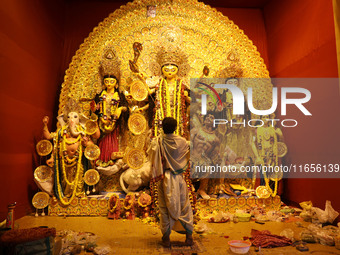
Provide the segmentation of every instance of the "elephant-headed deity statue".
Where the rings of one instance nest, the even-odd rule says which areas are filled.
[[[93,144],[93,139],[99,138],[100,133],[98,128],[92,135],[88,135],[85,128],[85,123],[90,120],[81,113],[81,109],[75,100],[70,99],[63,109],[63,113],[57,117],[58,121],[58,128],[56,132],[50,132],[48,129],[49,116],[43,118],[44,127],[43,134],[44,138],[51,140],[53,139],[53,152],[51,158],[47,160],[47,164],[54,167],[54,192],[56,197],[60,200],[62,204],[67,205],[71,202],[74,197],[84,195],[84,188],[83,175],[89,168],[89,162],[83,155],[84,149],[89,145]]]

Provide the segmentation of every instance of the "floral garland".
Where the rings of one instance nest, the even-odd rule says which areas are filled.
[[[62,164],[62,170],[63,176],[67,184],[72,186],[75,182],[75,180],[74,180],[71,182],[68,180],[65,167],[65,160],[69,167],[75,166],[74,165],[78,163],[79,161],[79,150],[78,153],[78,157],[74,156],[71,160],[66,153],[66,155],[64,155],[64,152],[66,152],[66,144],[74,144],[80,140],[81,135],[79,135],[75,141],[71,141],[67,140],[65,131],[65,127],[63,127],[61,131],[63,135],[62,142],[60,148],[60,155],[64,156],[63,157]],[[81,144],[77,147],[81,150],[82,149]],[[78,166],[77,168],[77,173],[78,171]]]
[[[59,165],[59,158],[56,154],[55,160],[56,158],[56,165],[55,163],[56,169],[56,175],[57,185],[56,183],[57,188],[57,192],[61,203],[66,206],[67,205],[69,205],[75,197],[76,195],[77,187],[74,187],[71,197],[68,201],[64,199],[64,197],[61,189],[62,189],[60,182]],[[75,186],[78,182],[80,178],[81,172],[82,174],[81,167],[82,169],[81,160],[82,150],[82,146],[83,145],[79,144],[79,157],[77,167],[76,175],[75,179],[72,183],[71,186]],[[55,138],[55,146],[58,146],[59,142],[58,134]],[[55,151],[57,152],[58,151],[55,147]],[[63,128],[62,131],[64,130]]]
[[[175,134],[182,135],[183,127],[182,129],[183,123],[183,116],[184,110],[183,112],[185,101],[184,96],[184,86],[182,86],[182,80],[176,80],[173,98],[173,109],[171,109],[171,105],[170,101],[171,99],[167,81],[163,77],[160,81],[159,85],[156,86],[156,90],[158,91],[156,101],[156,106],[154,118],[155,121],[154,126],[154,136],[158,136],[159,122],[166,117],[172,117],[176,119],[178,124],[176,129]]]
[[[160,220],[160,213],[158,205],[158,186],[160,182],[159,180],[151,179],[150,184],[150,188],[151,202],[152,200],[151,207],[151,214],[155,216],[155,220],[156,222],[159,218]]]
[[[275,158],[271,165],[273,166],[277,166],[278,164],[278,154],[277,141],[277,137],[275,131],[272,127],[259,127],[257,130],[257,138],[259,151],[260,151],[259,155],[262,159],[266,156],[266,152],[264,151],[269,148],[270,148],[272,153],[273,153],[274,158]],[[278,181],[276,177],[274,181],[275,182],[274,193],[272,190],[269,185],[269,179],[265,171],[263,171],[263,174],[265,182],[266,189],[270,192],[273,197],[275,197],[277,193]]]

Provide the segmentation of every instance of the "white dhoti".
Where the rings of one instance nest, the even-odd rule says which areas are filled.
[[[182,173],[188,168],[189,147],[187,141],[183,138],[174,134],[167,134],[159,137],[154,145],[153,166],[153,177],[158,180],[161,176],[163,177],[159,183],[158,188],[158,199],[160,214],[161,228],[162,234],[169,235],[178,220],[188,234],[192,234],[193,228],[193,214],[189,198],[189,192]]]
[[[164,179],[160,182],[158,190],[158,199],[160,214],[160,221],[162,234],[169,235],[174,226],[178,220],[188,234],[192,234],[193,230],[193,214],[190,202],[189,197],[187,186],[182,174],[175,175],[171,171],[167,170],[164,174]]]

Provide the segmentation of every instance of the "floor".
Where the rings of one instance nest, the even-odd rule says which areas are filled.
[[[82,232],[91,232],[96,234],[99,238],[97,244],[106,244],[110,245],[113,254],[167,254],[179,254],[169,249],[165,249],[160,245],[161,233],[157,226],[144,223],[139,220],[130,221],[126,220],[110,220],[104,217],[63,217],[41,216],[37,217],[31,216],[26,216],[15,221],[19,228],[27,228],[41,226],[55,227],[57,231],[67,229]],[[258,224],[254,222],[240,222],[236,223],[230,222],[226,223],[206,223],[208,230],[205,234],[194,233],[194,240],[200,244],[201,250],[198,254],[233,254],[229,249],[228,240],[241,239],[245,236],[250,236],[250,232],[252,228],[259,230],[269,230],[274,234],[278,234],[283,230],[290,227],[294,232],[295,239],[298,237],[303,228],[298,226],[294,223],[268,222],[263,225]],[[309,252],[299,252],[294,247],[290,247],[267,249],[262,249],[261,252],[256,252],[252,246],[248,254],[283,254],[287,255],[296,254],[340,254],[340,250],[338,250],[334,247],[326,246],[319,244],[308,244]],[[171,242],[184,241],[185,236],[174,232],[171,235]],[[185,254],[197,254],[192,251]],[[307,223],[302,224],[307,225]]]

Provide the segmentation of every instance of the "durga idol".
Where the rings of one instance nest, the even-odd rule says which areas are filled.
[[[172,117],[180,124],[175,131],[175,134],[179,135],[185,138],[188,138],[189,117],[188,106],[190,102],[189,89],[181,78],[187,75],[190,67],[189,67],[186,55],[178,48],[172,45],[166,47],[164,46],[159,48],[156,58],[158,69],[155,73],[161,74],[161,78],[155,88],[155,98],[154,121],[153,127],[154,129],[153,135],[156,136],[160,134],[161,126],[161,121],[166,117]]]

